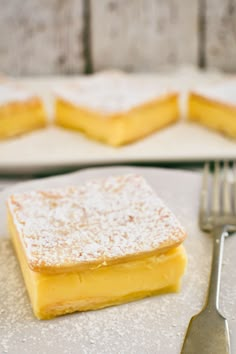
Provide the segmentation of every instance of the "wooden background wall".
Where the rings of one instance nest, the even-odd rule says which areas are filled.
[[[0,71],[12,75],[65,74],[86,73],[106,68],[119,68],[129,71],[156,71],[168,67],[190,64],[202,67],[210,68],[214,67],[227,71],[236,71],[236,0],[49,0],[14,0],[6,1],[2,0],[0,15]]]

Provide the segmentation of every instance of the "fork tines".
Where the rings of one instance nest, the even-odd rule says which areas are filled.
[[[222,162],[218,161],[212,162],[214,163],[206,162],[204,168],[202,189],[201,192],[200,205],[199,220],[202,228],[208,229],[212,227],[212,223],[216,217],[231,217],[231,218],[236,216],[236,161],[224,161]],[[213,173],[211,177],[211,169]]]

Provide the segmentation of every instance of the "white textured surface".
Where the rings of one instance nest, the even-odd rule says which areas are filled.
[[[0,51],[1,55],[0,62],[1,71],[10,75],[35,75],[63,73],[70,74],[84,71],[83,36],[83,0],[68,0],[66,1],[54,0],[48,2],[40,1],[25,0],[23,5],[16,1],[6,2],[5,7],[1,9],[0,18],[0,34],[1,32]]]
[[[142,176],[130,174],[119,176],[110,176],[104,179],[93,180],[82,185],[60,189],[49,189],[15,194],[10,197],[8,204],[12,214],[13,221],[20,236],[28,262],[33,267],[53,267],[79,266],[83,263],[95,263],[95,267],[109,261],[127,256],[135,256],[141,253],[151,252],[166,247],[171,247],[183,240],[185,233],[177,219],[158,197]]]
[[[206,67],[216,67],[220,70],[226,71],[234,73],[236,68],[235,63],[236,50],[235,41],[236,36],[235,29],[235,19],[236,13],[235,2],[230,0],[223,1],[219,0],[206,0],[205,5],[201,7],[202,11],[202,15],[205,19],[205,36],[203,48],[205,59]]]
[[[228,104],[233,106],[236,107],[236,79],[231,79],[233,80],[229,80],[222,84],[222,83],[213,87],[208,88],[204,88],[196,90],[196,93],[198,93],[210,99],[216,100],[220,102]]]
[[[129,75],[119,72],[107,72],[91,76],[86,79],[79,80],[76,82],[56,88],[56,95],[76,106],[82,107],[100,113],[104,113],[104,118],[110,114],[120,113],[128,111],[133,108],[156,99],[161,99],[174,92],[166,87],[160,87],[158,81],[152,80],[140,79],[136,76]]]
[[[0,237],[0,271],[0,352],[12,354],[69,354],[73,353],[84,354],[179,354],[185,331],[191,316],[200,310],[203,305],[208,283],[209,270],[211,257],[211,238],[199,231],[197,220],[199,191],[201,182],[201,177],[197,173],[155,169],[127,168],[108,168],[104,169],[93,169],[65,176],[35,181],[16,186],[0,194]],[[142,174],[154,188],[157,193],[174,212],[186,229],[188,234],[185,244],[188,255],[188,265],[187,272],[183,279],[182,291],[178,294],[171,294],[154,297],[124,305],[114,307],[103,310],[70,315],[48,321],[39,321],[34,318],[15,256],[10,243],[7,239],[5,201],[8,195],[14,192],[26,191],[35,188],[56,187],[83,182],[90,178],[106,176],[112,174],[130,173],[131,172]],[[225,248],[220,307],[229,320],[233,354],[236,350],[236,280],[235,237],[226,239]]]
[[[188,63],[197,65],[198,59],[199,41],[198,28],[199,4],[198,0],[192,0],[190,7],[188,0],[171,0],[167,1],[159,0],[149,0],[147,5],[145,0],[138,0],[132,1],[120,0],[116,1],[104,0],[101,1],[91,0],[91,48],[92,62],[95,70],[100,70],[109,67],[118,68],[130,71],[157,71],[168,66],[176,66]]]

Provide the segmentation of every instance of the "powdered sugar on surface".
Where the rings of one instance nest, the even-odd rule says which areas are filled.
[[[35,97],[36,96],[32,93],[22,88],[12,84],[7,84],[3,83],[5,84],[0,84],[0,106],[3,105],[11,103],[20,102],[24,102],[29,100]]]
[[[234,107],[236,107],[236,79],[231,79],[217,85],[215,85],[211,87],[200,88],[196,90],[196,93],[200,94],[209,99],[216,100],[222,103],[228,104]]]
[[[154,80],[144,80],[140,77],[139,79],[123,73],[111,71],[93,75],[85,80],[84,79],[80,79],[76,82],[59,86],[54,90],[57,96],[75,105],[102,113],[109,114],[123,112],[127,111],[137,106],[155,99],[162,98],[169,94],[175,92],[167,87],[162,87]]]
[[[118,354],[179,354],[186,330],[191,316],[197,313],[203,306],[207,290],[211,259],[212,241],[210,235],[203,234],[199,229],[197,220],[199,193],[202,178],[196,173],[148,168],[113,167],[107,168],[91,169],[65,176],[40,180],[19,185],[0,193],[0,328],[0,353],[15,354]],[[188,237],[184,243],[188,257],[188,265],[180,293],[163,295],[149,298],[135,302],[102,310],[73,314],[47,321],[39,321],[34,318],[16,257],[9,239],[7,240],[5,200],[10,194],[38,189],[54,188],[84,183],[89,179],[101,178],[111,175],[119,175],[129,173],[135,173],[143,175],[156,192],[174,212],[187,231]],[[236,266],[235,250],[236,236],[226,239],[225,246],[220,306],[229,321],[231,335],[232,353],[236,353],[236,274],[234,270]]]
[[[97,179],[80,186],[55,190],[35,191],[13,195],[9,201],[9,205],[15,225],[20,236],[29,263],[33,266],[59,267],[63,272],[63,266],[72,265],[76,266],[82,263],[105,262],[110,260],[157,250],[167,246],[173,246],[183,240],[185,234],[183,229],[174,214],[167,208],[148,184],[143,177],[133,174],[128,174],[121,176],[112,176],[105,179]]]

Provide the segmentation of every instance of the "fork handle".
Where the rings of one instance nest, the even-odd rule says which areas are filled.
[[[224,244],[224,240],[227,235],[228,237],[228,233],[225,227],[220,226],[216,226],[213,230],[213,239],[214,241],[213,248],[212,263],[210,280],[209,284],[208,293],[206,304],[206,308],[212,311],[216,310],[219,313],[219,301],[220,289],[221,273],[223,256]]]
[[[225,228],[221,227],[216,227],[213,231],[214,243],[213,250],[212,267],[208,295],[205,307],[202,312],[193,317],[190,322],[188,327],[182,348],[181,354],[230,354],[230,342],[228,325],[227,321],[219,312],[219,303],[220,281],[223,255],[224,239],[228,234]]]

